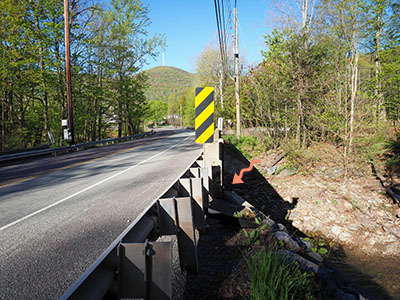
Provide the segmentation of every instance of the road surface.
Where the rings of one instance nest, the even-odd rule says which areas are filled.
[[[200,153],[201,147],[194,143],[194,132],[182,130],[172,135],[159,138],[155,136],[137,143],[131,142],[49,158],[44,158],[14,166],[0,167],[0,214],[0,299],[57,299],[95,260],[120,233],[162,192],[169,186]]]

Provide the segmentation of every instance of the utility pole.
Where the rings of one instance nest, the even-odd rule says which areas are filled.
[[[69,26],[69,9],[68,0],[64,0],[64,10],[65,32],[65,49],[66,71],[66,86],[67,96],[68,118],[68,127],[70,135],[70,143],[74,145],[74,138],[73,119],[72,100],[71,85],[71,81],[70,58],[70,49]]]
[[[237,7],[236,2],[235,0],[234,16],[235,38],[234,54],[235,66],[235,87],[236,109],[236,113],[237,125],[236,123],[237,131],[237,138],[240,138],[241,126],[240,106],[239,87],[239,55],[238,40],[237,11]]]
[[[224,71],[223,62],[221,63],[220,76],[219,84],[220,96],[221,107],[222,109],[224,108],[223,93],[223,85],[224,75]]]
[[[182,104],[180,104],[180,125],[182,129],[183,127],[183,117],[182,108]]]

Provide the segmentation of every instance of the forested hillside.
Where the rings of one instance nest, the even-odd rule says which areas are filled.
[[[158,100],[168,102],[168,98],[175,97],[190,88],[194,85],[194,79],[195,75],[178,68],[172,67],[163,66],[159,66],[148,70],[144,72],[148,77],[147,83],[148,87],[145,93],[146,99],[155,101]]]
[[[147,110],[146,100],[144,94],[145,76],[139,73],[146,59],[157,54],[164,45],[164,37],[159,35],[148,36],[146,29],[150,24],[148,7],[136,0],[113,0],[106,3],[80,0],[70,1],[69,13],[72,75],[72,97],[74,116],[75,142],[89,141],[103,138],[113,135],[129,135],[139,131]],[[65,81],[64,14],[63,2],[58,0],[24,1],[2,0],[0,4],[1,17],[0,26],[0,48],[1,58],[0,67],[1,133],[0,150],[30,147],[48,142],[48,131],[53,134],[58,145],[63,143],[62,137],[61,120],[67,118],[67,107]]]
[[[264,49],[260,49],[264,58],[261,63],[244,69],[240,78],[241,124],[244,128],[261,127],[260,136],[265,149],[284,147],[292,157],[292,164],[298,165],[307,160],[302,153],[313,144],[325,143],[341,150],[341,156],[334,159],[347,168],[355,160],[369,161],[377,158],[390,149],[391,140],[396,140],[400,115],[400,4],[398,0],[373,0],[369,1],[343,0],[327,0],[315,2],[304,0],[303,5],[293,6],[291,1],[280,1],[276,8],[277,19],[276,28],[266,36]],[[222,98],[217,88],[218,113],[235,124],[236,120],[234,85],[230,66],[226,66],[224,80],[220,81],[220,51],[216,45],[213,52],[208,48],[204,50],[197,63],[197,73],[202,75],[202,82],[213,86],[220,87],[223,92]],[[365,171],[366,165],[358,165],[359,170]]]

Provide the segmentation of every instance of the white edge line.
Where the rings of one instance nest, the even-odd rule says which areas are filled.
[[[189,137],[185,138],[181,143],[173,145],[170,147],[145,160],[140,162],[137,164],[117,173],[98,182],[88,187],[64,198],[60,200],[42,208],[36,211],[25,216],[10,223],[1,227],[0,226],[0,231],[2,231],[19,223],[38,214],[51,208],[68,200],[97,186],[103,183],[124,173],[129,171],[142,164],[162,154],[176,146],[181,144],[191,137],[190,135]]]
[[[136,217],[134,221],[111,243],[108,247],[81,275],[64,293],[59,299],[60,300],[68,299],[76,290],[91,274],[103,261],[107,255],[111,254],[110,253],[122,240],[136,225],[149,211],[152,206],[154,206],[158,199],[163,195],[186,173],[189,168],[186,168],[169,187],[162,192],[155,200],[142,211],[140,215]],[[190,164],[190,167],[201,155],[204,150],[200,150],[198,155],[196,157]]]

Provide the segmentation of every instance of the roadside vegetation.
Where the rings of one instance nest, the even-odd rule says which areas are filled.
[[[80,0],[70,1],[70,29],[72,86],[75,138],[77,142],[96,140],[112,136],[131,135],[143,130],[143,123],[148,108],[145,96],[146,75],[139,71],[147,60],[155,56],[165,45],[165,36],[157,34],[150,36],[147,31],[150,24],[149,8],[139,0],[114,0],[105,2]],[[48,132],[52,133],[57,145],[63,144],[61,120],[67,118],[67,106],[65,82],[64,17],[63,2],[58,0],[24,1],[2,0],[0,4],[1,17],[0,24],[0,51],[1,55],[0,72],[0,134],[0,150],[31,147],[49,143]]]
[[[299,264],[295,261],[288,261],[279,251],[287,247],[283,241],[279,241],[274,238],[272,227],[267,225],[260,218],[248,216],[244,213],[236,213],[235,217],[241,219],[254,220],[258,226],[252,229],[247,228],[242,230],[235,238],[235,243],[239,244],[243,257],[242,265],[237,270],[228,280],[226,285],[234,285],[237,289],[232,289],[238,298],[256,300],[318,299],[330,299],[322,287],[322,283],[313,272],[301,271]],[[301,239],[309,244],[310,249],[300,248],[299,252],[311,251],[327,257],[331,245],[318,236],[314,235],[313,237]]]
[[[241,139],[227,138],[242,150],[252,150],[255,157],[266,151],[284,151],[289,164],[303,172],[312,171],[312,167],[319,161],[326,161],[344,169],[347,176],[370,173],[372,163],[381,174],[388,167],[393,169],[396,164],[396,144],[398,133],[400,98],[400,35],[400,4],[394,0],[327,0],[314,2],[302,0],[296,8],[288,1],[279,1],[271,18],[277,21],[275,29],[265,37],[265,47],[262,51],[263,63],[249,67],[242,72],[240,86],[242,135]],[[223,93],[216,92],[219,115],[230,121],[224,124],[235,133],[236,116],[234,90],[230,70],[222,82],[218,74],[219,51],[217,47],[207,46],[200,59],[213,57],[215,64],[199,64],[199,73],[204,84],[223,88]]]

